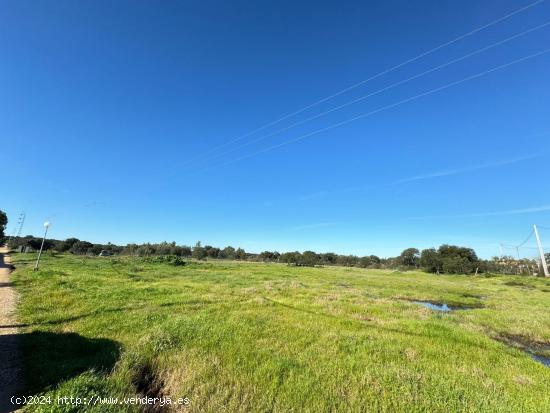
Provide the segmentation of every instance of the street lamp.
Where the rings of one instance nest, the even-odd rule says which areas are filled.
[[[48,230],[49,226],[51,225],[50,222],[46,221],[44,224],[45,231],[44,234],[39,252],[36,263],[34,268],[34,272],[38,270],[39,263],[41,256],[45,240]]]

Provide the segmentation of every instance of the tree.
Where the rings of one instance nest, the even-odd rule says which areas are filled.
[[[70,253],[82,255],[89,253],[87,252],[92,252],[93,244],[89,242],[85,241],[79,241],[75,243],[71,246]]]
[[[232,260],[235,259],[236,249],[231,246],[226,246],[221,252],[221,258],[228,259]]]
[[[315,266],[318,262],[319,261],[318,257],[316,253],[312,251],[304,251],[299,262],[301,265],[308,266]]]
[[[258,259],[264,262],[275,262],[279,260],[280,255],[278,252],[264,251],[263,252],[259,254]]]
[[[359,267],[364,268],[371,266],[372,262],[369,256],[364,256],[359,259]]]
[[[467,274],[473,272],[474,268],[472,263],[465,257],[460,257],[462,256],[454,255],[456,256],[446,257],[442,259],[442,268],[445,273],[456,274]]]
[[[320,259],[322,264],[331,265],[335,265],[337,261],[337,254],[329,252],[327,253],[321,254]]]
[[[416,248],[407,248],[400,254],[399,259],[400,264],[407,267],[417,267],[420,256],[419,255],[419,250]]]
[[[296,251],[297,252],[289,252],[283,253],[280,257],[280,261],[288,264],[292,264],[297,265],[301,259],[301,253]]]
[[[204,246],[206,253],[209,258],[218,258],[220,251],[220,249],[215,247],[209,246]]]
[[[206,258],[207,254],[205,248],[202,247],[200,242],[199,240],[193,248],[192,255],[192,257],[199,260],[203,260]]]
[[[439,247],[438,252],[441,258],[443,271],[446,273],[461,273],[465,274],[473,272],[479,263],[479,260],[474,250],[470,248],[454,246],[455,245],[448,245],[444,244]]]
[[[75,243],[79,242],[81,241],[77,238],[69,238],[58,244],[57,250],[61,252],[66,252],[70,250],[72,250],[71,249]]]
[[[420,262],[420,265],[425,271],[433,273],[439,273],[442,269],[442,261],[441,257],[438,252],[433,248],[429,248],[431,249],[426,249],[422,250],[419,262]]]
[[[4,232],[7,224],[8,222],[7,214],[4,211],[0,210],[0,241],[3,240],[4,236]]]
[[[179,247],[178,248],[177,255],[184,257],[191,257],[192,255],[192,251],[191,247],[187,246],[181,246]]]
[[[241,248],[238,248],[235,253],[235,258],[238,260],[246,260],[247,258],[247,256],[245,250]]]

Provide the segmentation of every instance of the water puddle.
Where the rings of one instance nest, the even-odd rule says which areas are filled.
[[[540,352],[546,351],[550,351],[550,344],[548,343],[534,342],[525,337],[518,335],[504,334],[497,338],[497,340],[513,348],[519,349],[531,357],[535,361],[547,367],[550,367],[550,358],[546,356],[541,355]]]
[[[434,311],[445,312],[449,312],[459,310],[468,310],[480,308],[485,307],[480,303],[475,303],[466,305],[456,304],[448,304],[444,302],[433,301],[421,300],[407,299],[412,303],[423,306],[429,309]]]
[[[542,364],[547,367],[550,367],[550,358],[545,357],[540,355],[529,352],[528,353],[533,359],[538,362]]]
[[[455,309],[450,307],[446,304],[444,303],[440,303],[442,304],[425,301],[411,301],[416,304],[421,305],[427,308],[435,311],[448,312],[449,312]]]

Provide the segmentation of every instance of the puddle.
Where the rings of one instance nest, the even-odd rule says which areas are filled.
[[[424,301],[412,301],[413,303],[424,306],[425,307],[435,311],[449,312],[453,310],[453,309],[446,304],[444,303],[441,304]]]
[[[550,350],[550,344],[548,343],[537,342],[531,341],[523,336],[510,334],[504,334],[497,338],[497,340],[509,346],[520,350],[527,354],[535,361],[547,367],[550,367],[550,358],[536,353],[536,351],[541,352]]]
[[[550,367],[550,358],[545,357],[540,355],[529,352],[528,353],[533,359],[538,362],[542,364],[547,367]]]

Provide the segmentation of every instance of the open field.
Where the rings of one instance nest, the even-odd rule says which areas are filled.
[[[32,272],[32,255],[14,255],[14,280],[21,299],[18,310],[18,321],[26,326],[21,328],[29,394],[125,396],[140,394],[188,397],[191,403],[181,411],[303,412],[336,411],[441,412],[545,412],[550,411],[550,370],[518,347],[526,346],[549,356],[550,330],[550,281],[538,278],[433,275],[417,272],[404,273],[339,267],[309,268],[270,264],[226,262],[193,263],[179,266],[153,258],[97,258],[45,255],[41,271]],[[425,308],[409,300],[427,300],[472,308],[443,313]],[[51,406],[28,406],[29,411],[51,411]],[[107,411],[106,406],[95,406],[86,411]],[[111,406],[112,411],[122,411],[122,406]]]

